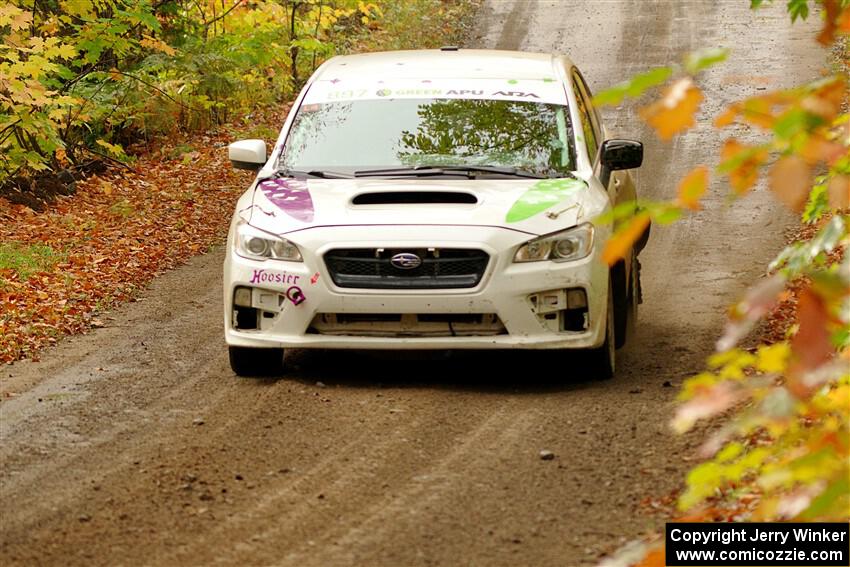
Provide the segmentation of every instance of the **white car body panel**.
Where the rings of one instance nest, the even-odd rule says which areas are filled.
[[[598,251],[577,262],[552,265],[548,262],[512,263],[514,251],[529,239],[529,235],[502,228],[434,225],[405,228],[402,235],[398,226],[327,227],[301,231],[291,239],[304,252],[304,262],[255,261],[233,254],[228,256],[225,266],[229,284],[225,289],[225,300],[229,301],[236,286],[246,285],[258,288],[252,297],[253,305],[277,313],[268,328],[258,331],[237,331],[226,321],[227,344],[237,346],[261,346],[375,349],[397,348],[414,349],[450,348],[583,348],[598,346],[604,338],[604,317],[598,316],[606,308],[607,268],[598,257]],[[358,290],[336,288],[324,269],[321,256],[329,248],[385,246],[389,242],[397,246],[472,247],[485,249],[492,257],[487,273],[476,288],[455,290]],[[496,313],[509,331],[507,335],[472,337],[363,337],[311,335],[305,332],[317,313],[435,313]],[[584,333],[552,333],[544,328],[530,309],[527,295],[548,290],[587,286],[592,327]],[[297,305],[284,297],[292,286],[300,287],[306,300]],[[281,282],[257,282],[258,273],[285,274]]]
[[[506,179],[468,181],[464,180],[423,179],[384,180],[367,178],[338,180],[311,179],[306,182],[315,213],[312,222],[308,225],[282,211],[260,190],[253,193],[252,205],[241,212],[251,225],[273,234],[283,235],[322,226],[407,224],[414,225],[459,225],[503,226],[508,229],[522,231],[530,235],[543,235],[590,220],[609,205],[607,194],[598,186],[575,192],[548,211],[553,215],[539,214],[525,220],[509,223],[505,221],[506,214],[517,201],[535,184],[536,180],[522,180]],[[361,194],[389,192],[439,191],[467,193],[479,200],[476,204],[359,205],[352,204],[352,200]]]

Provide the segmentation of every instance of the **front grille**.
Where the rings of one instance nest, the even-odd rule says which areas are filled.
[[[421,313],[417,314],[381,313],[319,313],[313,318],[307,333],[327,335],[381,337],[401,338],[408,337],[464,337],[504,335],[508,332],[496,313]]]
[[[454,289],[475,287],[481,280],[489,262],[489,255],[482,250],[470,249],[387,249],[362,248],[358,249],[335,249],[325,253],[324,258],[329,273],[335,285],[345,288],[380,289]],[[415,255],[422,263],[416,267],[407,269],[393,265],[392,258],[398,254]]]

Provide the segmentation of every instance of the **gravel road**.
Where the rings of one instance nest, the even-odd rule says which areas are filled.
[[[279,381],[236,379],[229,370],[221,329],[220,249],[158,278],[140,301],[114,311],[105,328],[62,342],[36,363],[24,362],[3,368],[0,377],[0,559],[4,565],[561,565],[582,565],[664,521],[638,505],[646,496],[667,494],[679,485],[697,438],[676,438],[666,430],[673,399],[683,378],[700,367],[722,325],[723,310],[759,272],[781,244],[782,228],[791,221],[761,190],[730,209],[718,184],[702,212],[671,227],[655,230],[643,259],[645,296],[638,339],[620,353],[618,377],[606,383],[591,381],[570,356],[531,353],[467,354],[447,359],[305,351],[288,353],[289,373]],[[648,156],[639,176],[641,193],[652,198],[671,196],[678,179],[694,165],[708,160],[725,135],[710,128],[710,119],[726,101],[816,76],[826,57],[811,38],[818,19],[791,27],[780,5],[752,15],[746,1],[492,1],[485,3],[469,46],[568,52],[596,89],[700,47],[721,45],[735,48],[729,63],[705,74],[706,99],[699,127],[673,144],[661,144],[637,122],[634,103],[604,112],[615,133],[645,140]],[[555,453],[551,461],[539,458],[543,450]]]

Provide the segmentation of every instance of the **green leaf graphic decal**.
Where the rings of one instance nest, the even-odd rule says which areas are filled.
[[[524,193],[514,204],[506,215],[506,222],[512,223],[524,220],[544,211],[554,205],[560,202],[570,194],[587,186],[582,180],[569,179],[548,179],[537,182]]]

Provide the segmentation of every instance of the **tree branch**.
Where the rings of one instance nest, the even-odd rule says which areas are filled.
[[[241,2],[236,2],[225,12],[206,23],[207,28],[212,24],[226,17],[228,14],[241,5]]]
[[[208,112],[204,109],[199,109],[189,106],[174,98],[166,92],[155,85],[137,76],[116,69],[108,72],[110,73],[117,74],[129,77],[153,89],[169,100],[188,110],[199,113]]]
[[[90,147],[83,147],[84,151],[86,151],[108,160],[118,165],[127,169],[132,169],[130,166],[108,155],[98,151]]]

